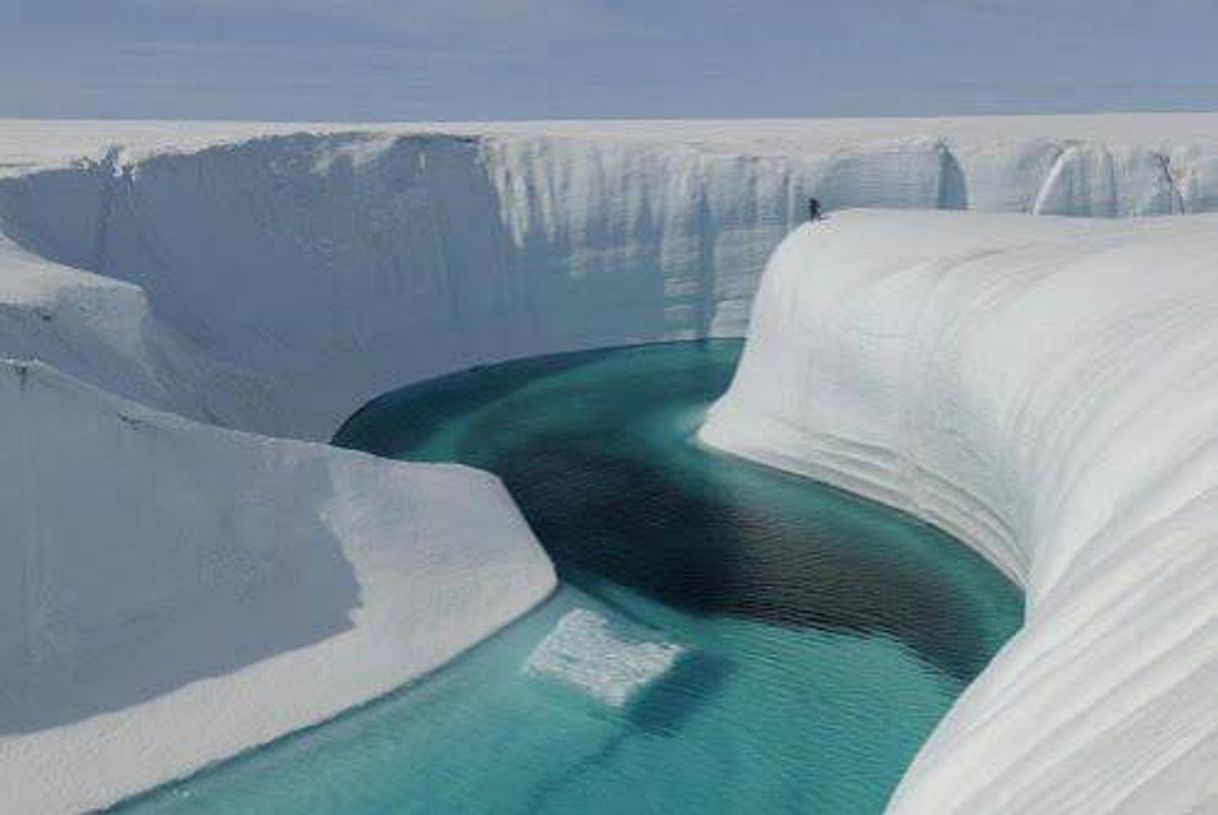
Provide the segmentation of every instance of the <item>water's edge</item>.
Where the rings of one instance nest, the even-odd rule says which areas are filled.
[[[695,440],[705,407],[725,388],[741,347],[738,341],[699,341],[572,353],[465,371],[383,395],[353,413],[333,443],[414,460],[456,460],[499,473],[558,565],[564,586],[540,606],[432,675],[337,717],[121,803],[117,812],[320,811],[464,811],[475,801],[498,810],[611,812],[679,807],[710,811],[879,811],[914,751],[960,691],[1019,624],[1019,592],[976,554],[918,519],[828,487],[719,452]],[[622,642],[670,642],[685,655],[618,710],[593,703],[580,693],[536,678],[521,667],[572,610],[592,610]],[[506,734],[530,773],[510,770],[495,743]],[[647,786],[647,772],[658,765],[670,771],[662,787]],[[438,699],[457,711],[445,721],[427,703]],[[379,755],[366,753],[367,731],[376,733]],[[265,781],[283,776],[286,790]],[[442,754],[461,752],[455,764]]]

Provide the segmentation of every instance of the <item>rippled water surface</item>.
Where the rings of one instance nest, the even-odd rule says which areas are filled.
[[[692,439],[705,408],[727,387],[741,344],[717,340],[570,354],[487,367],[406,388],[376,400],[350,419],[335,443],[396,457],[468,463],[500,473],[557,565],[566,586],[542,607],[435,675],[386,699],[130,803],[123,811],[143,813],[632,813],[878,813],[918,747],[960,691],[1018,626],[1022,610],[1019,592],[973,553],[923,523],[841,492],[704,449]]]

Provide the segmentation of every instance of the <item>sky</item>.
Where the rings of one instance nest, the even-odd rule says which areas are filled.
[[[1218,2],[1214,0],[597,0],[0,0],[0,117],[399,121],[615,118],[702,118],[929,115],[1218,109]]]

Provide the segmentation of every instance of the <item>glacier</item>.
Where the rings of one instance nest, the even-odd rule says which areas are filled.
[[[922,749],[890,803],[891,813],[1209,812],[1218,807],[1218,712],[1210,694],[1218,671],[1218,552],[1216,534],[1218,370],[1216,363],[1218,217],[1101,221],[967,213],[853,211],[798,229],[777,249],[764,276],[744,356],[730,390],[713,408],[699,435],[704,442],[739,455],[836,484],[915,513],[977,548],[1026,588],[1026,624],[962,696]]]
[[[864,451],[804,433],[792,416],[768,424],[753,400],[768,389],[875,429],[915,413],[895,405],[897,350],[922,319],[899,308],[920,297],[949,297],[918,275],[896,276],[858,318],[858,358],[848,358],[847,334],[816,333],[866,398],[790,389],[810,376],[802,338],[784,349],[766,339],[772,272],[754,299],[769,254],[804,218],[811,194],[832,212],[809,253],[833,250],[845,270],[880,256],[895,267],[994,263],[992,290],[974,292],[979,310],[1003,293],[1000,257],[1020,252],[1047,277],[1072,244],[1155,256],[1136,268],[1185,276],[1218,207],[1218,114],[725,122],[585,122],[383,125],[0,121],[0,409],[5,421],[0,499],[11,521],[0,544],[6,611],[0,622],[4,693],[0,701],[0,810],[71,811],[104,805],[368,700],[437,666],[536,604],[554,587],[553,569],[500,485],[472,471],[394,464],[307,443],[325,439],[364,401],[415,380],[509,358],[621,344],[752,334],[738,382],[704,434],[718,444],[918,510],[976,546],[1029,588],[1029,628],[965,698],[924,751],[894,805],[901,811],[948,811],[924,803],[1018,789],[1084,790],[1050,781],[1076,766],[1067,755],[1006,749],[1028,723],[1018,715],[990,720],[996,695],[1014,712],[1057,698],[1020,665],[1038,658],[1037,624],[1058,594],[1032,577],[1042,572],[1081,582],[1085,563],[1116,557],[1104,549],[1079,549],[1095,518],[1072,506],[1057,546],[1027,525],[1047,511],[1031,497],[1025,451],[971,446],[952,455],[1002,458],[976,485],[918,470],[916,503],[885,468],[911,466],[880,438]],[[955,777],[974,729],[1043,782],[967,788]],[[1147,311],[1108,330],[1130,333],[1144,349],[1190,325],[1169,300],[1138,277]],[[1011,393],[1024,345],[1047,352],[1052,319],[1029,316],[1032,332],[979,350]],[[290,616],[307,591],[325,617],[243,634],[231,617],[240,603],[264,604],[268,621]],[[1020,422],[1052,426],[1060,446],[1092,402],[1031,403]],[[943,423],[961,417],[960,392],[913,383],[908,396]],[[872,230],[857,207],[1069,215],[1077,218],[885,213]],[[1080,371],[1061,367],[1098,388],[1122,388],[1124,368]],[[1205,746],[1169,765],[1162,777],[1188,779],[1187,760],[1205,767]],[[1107,300],[1076,289],[1081,324]],[[106,678],[90,692],[66,680],[84,670]],[[251,715],[203,716],[218,703]],[[174,729],[201,737],[167,747]],[[798,372],[777,384],[755,371]],[[1186,472],[1205,468],[1198,451]]]

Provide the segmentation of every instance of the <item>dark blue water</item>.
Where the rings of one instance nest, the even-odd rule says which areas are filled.
[[[752,465],[700,447],[692,438],[707,406],[726,388],[741,348],[735,341],[637,347],[542,358],[476,370],[409,387],[376,400],[350,419],[335,443],[394,457],[467,463],[500,473],[556,563],[566,586],[543,607],[427,680],[324,726],[274,744],[131,803],[124,811],[200,813],[735,813],[879,813],[911,757],[950,704],[1021,622],[1021,596],[999,573],[964,547],[916,520],[833,489]]]

